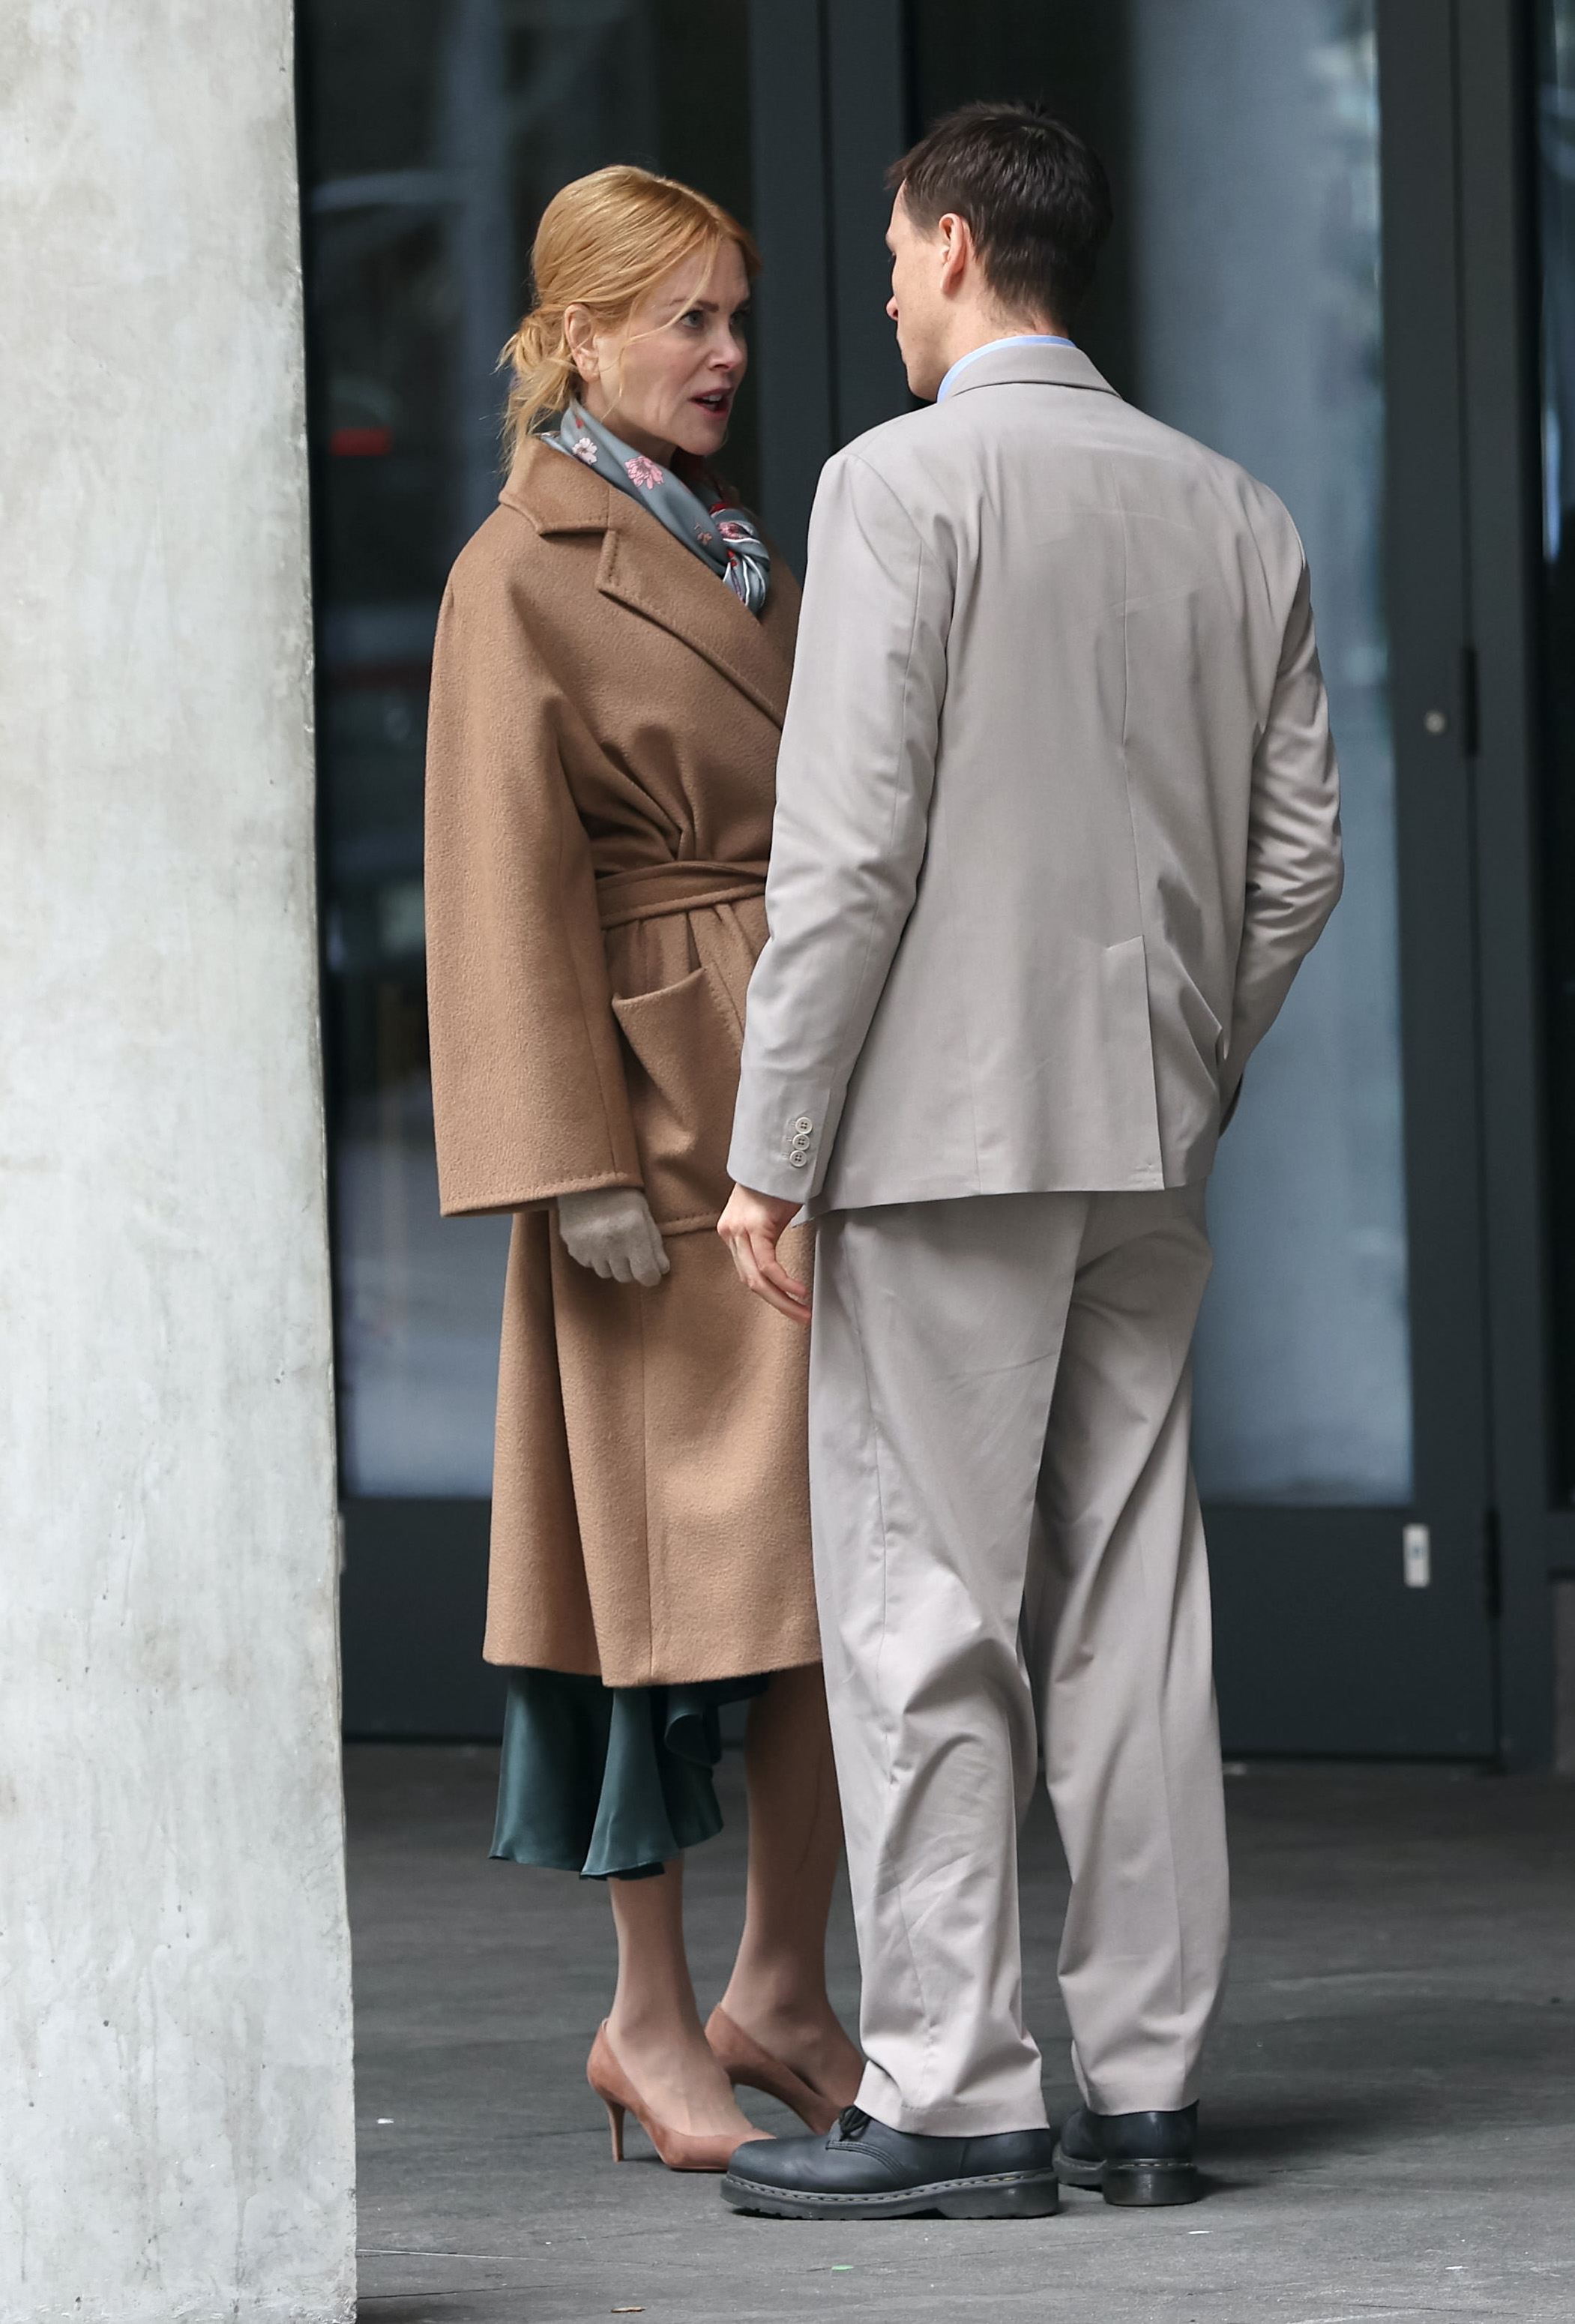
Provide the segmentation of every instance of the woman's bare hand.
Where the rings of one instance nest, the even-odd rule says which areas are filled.
[[[558,1231],[566,1250],[576,1262],[605,1278],[654,1288],[671,1268],[644,1193],[636,1188],[611,1188],[560,1195],[557,1200]]]
[[[718,1224],[718,1232],[727,1245],[739,1275],[747,1288],[781,1314],[806,1327],[811,1320],[810,1288],[788,1276],[776,1255],[780,1236],[801,1207],[793,1200],[773,1197],[736,1185]]]

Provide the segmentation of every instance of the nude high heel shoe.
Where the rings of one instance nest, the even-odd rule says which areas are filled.
[[[706,2040],[733,2085],[753,2088],[773,2097],[794,2111],[815,2136],[828,2134],[843,2110],[816,2091],[782,2061],[777,2060],[734,2022],[718,2004],[705,2024]]]
[[[751,2130],[741,2140],[731,2134],[711,2135],[690,2134],[661,2124],[649,2112],[613,2051],[608,2034],[607,2020],[601,2023],[585,2069],[589,2084],[607,2107],[614,2161],[624,2161],[623,2126],[626,2112],[632,2113],[664,2164],[670,2170],[724,2172],[739,2145],[752,2139],[766,2139],[769,2134]]]

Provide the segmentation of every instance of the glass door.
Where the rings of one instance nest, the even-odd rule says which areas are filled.
[[[944,0],[916,0],[914,44],[920,121],[971,96],[1039,97],[1088,131],[1112,168],[1119,222],[1103,291],[1079,334],[1120,390],[1147,410],[1239,460],[1285,501],[1305,540],[1343,781],[1349,882],[1340,908],[1257,1058],[1210,1189],[1216,1268],[1197,1338],[1194,1455],[1211,1542],[1220,1693],[1228,1748],[1243,1752],[1486,1756],[1495,1745],[1477,1250],[1468,703],[1462,692],[1463,586],[1454,340],[1449,12],[1386,0],[1147,0],[971,9],[966,43]]]
[[[1384,424],[1377,71],[1373,1],[1286,0],[1269,10],[1223,0],[1140,0],[1132,12],[1130,180],[1136,400],[1157,416],[1229,453],[1276,490],[1295,515],[1312,571],[1319,638],[1341,768],[1348,881],[1335,918],[1295,983],[1276,1032],[1257,1062],[1210,1189],[1215,1268],[1197,1343],[1196,1474],[1210,1500],[1257,1506],[1405,1506],[1412,1500],[1413,1434],[1400,1040],[1395,791],[1381,574]]]

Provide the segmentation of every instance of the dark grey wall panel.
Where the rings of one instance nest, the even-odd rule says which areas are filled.
[[[755,219],[766,270],[757,293],[757,359],[762,447],[762,513],[793,565],[802,572],[808,514],[820,469],[834,448],[907,407],[906,383],[885,304],[889,293],[889,264],[884,239],[889,208],[882,174],[907,143],[906,32],[900,0],[750,0],[750,32]]]
[[[1494,1729],[1483,1709],[1480,1642],[1458,1618],[1457,1579],[1478,1591],[1481,1574],[1473,1541],[1463,1534],[1435,1546],[1435,1586],[1406,1589],[1400,1551],[1401,1511],[1210,1508],[1205,1513],[1214,1609],[1216,1677],[1226,1755],[1489,1759],[1494,1754]],[[1464,1560],[1464,1575],[1451,1576],[1443,1559]]]
[[[390,1499],[349,1500],[345,1506],[345,1563],[341,1586],[344,1732],[351,1739],[417,1738],[495,1741],[502,1733],[502,1673],[483,1662],[490,1502]]]
[[[890,293],[889,259],[884,240],[892,200],[883,183],[885,170],[906,150],[905,36],[901,0],[831,0],[825,10],[835,369],[834,430],[839,445],[909,408],[906,380],[886,304]]]
[[[756,290],[756,368],[761,443],[761,514],[795,569],[802,574],[808,513],[820,468],[834,447],[834,362],[826,289],[828,231],[821,15],[817,0],[751,0],[749,19],[754,216],[765,271]]]

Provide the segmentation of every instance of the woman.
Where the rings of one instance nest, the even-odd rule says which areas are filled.
[[[607,2105],[618,2157],[627,2107],[672,2167],[720,2170],[751,2130],[732,2086],[769,2089],[820,2129],[855,2095],[861,2066],[824,1995],[824,1936],[841,1836],[808,1561],[805,1333],[741,1294],[718,1237],[747,982],[765,936],[763,884],[798,597],[792,578],[711,475],[748,358],[740,326],[758,258],[744,229],[705,197],[635,169],[612,168],[567,186],[546,210],[532,254],[538,303],[510,344],[511,471],[499,507],[457,559],[438,624],[428,767],[428,974],[438,1151],[445,1212],[513,1211],[501,1364],[486,1658],[511,1667],[494,1855],[608,1878],[618,1944],[618,1986],[587,2071]],[[723,2000],[703,2031],[683,1950],[680,1853],[721,1826],[712,1782],[720,1703],[749,1697],[750,1862],[745,1932]]]

